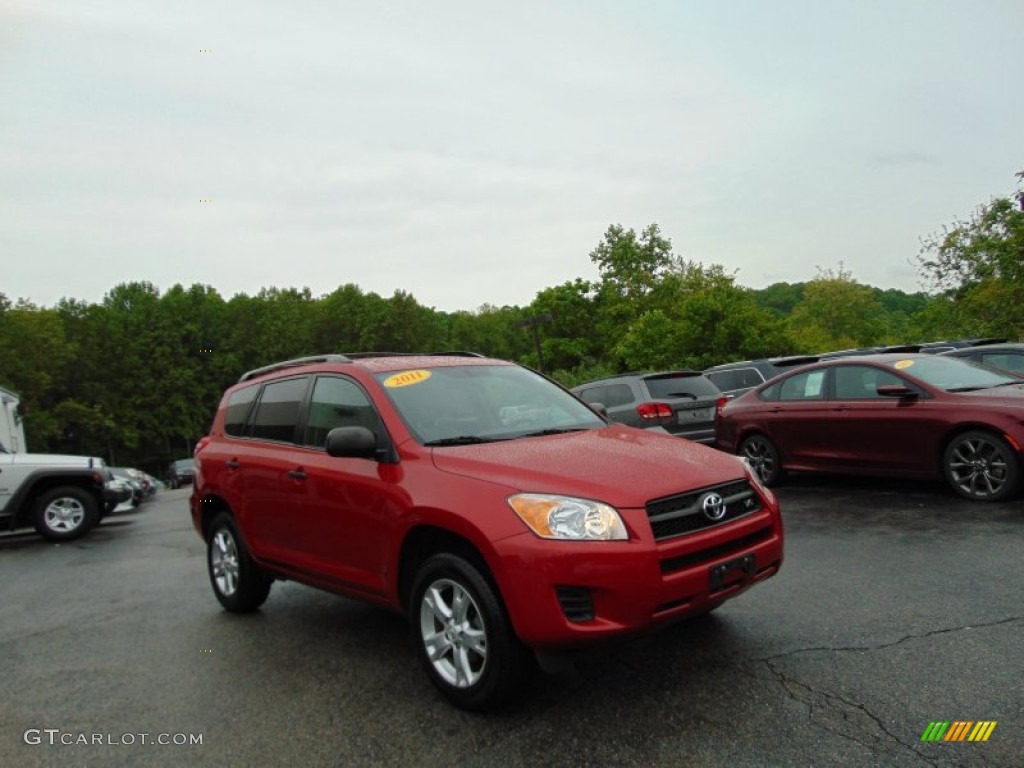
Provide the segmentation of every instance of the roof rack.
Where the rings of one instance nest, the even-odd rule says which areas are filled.
[[[248,371],[240,377],[239,382],[243,382],[264,374],[287,368],[316,363],[347,363],[352,362],[351,357],[346,355],[332,354],[326,354],[297,358],[272,364]]]
[[[262,375],[291,367],[317,363],[350,363],[358,359],[378,357],[395,357],[440,356],[468,357],[481,358],[486,356],[479,353],[466,351],[434,352],[427,353],[407,352],[361,352],[318,355],[292,359],[275,363],[248,371],[239,378],[240,383]]]
[[[421,352],[397,352],[379,351],[377,352],[365,352],[343,353],[344,356],[352,360],[375,357],[414,357],[437,356],[474,357],[481,358],[486,356],[479,353],[466,351]]]

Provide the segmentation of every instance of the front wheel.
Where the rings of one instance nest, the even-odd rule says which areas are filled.
[[[264,603],[268,596],[272,581],[252,560],[238,532],[237,525],[231,515],[221,514],[211,524],[208,533],[208,554],[207,561],[210,580],[215,595],[224,608],[231,612],[242,613],[254,611]]]
[[[410,612],[411,629],[417,652],[431,681],[450,702],[461,708],[473,711],[491,710],[506,702],[529,678],[533,658],[514,634],[497,594],[475,565],[456,555],[444,553],[435,555],[425,561],[417,573],[411,595]]]
[[[967,499],[982,501],[1002,501],[1016,492],[1020,477],[1020,468],[1013,450],[1003,439],[991,433],[980,431],[971,431],[959,435],[950,442],[945,451],[943,467],[946,479],[956,492]]]
[[[34,522],[37,532],[43,537],[51,541],[69,541],[83,536],[99,522],[100,517],[99,504],[96,498],[85,490],[76,486],[66,486],[52,489],[41,495],[36,503]]]
[[[777,485],[784,477],[785,473],[781,466],[778,450],[770,439],[763,435],[755,434],[745,439],[740,446],[739,454],[744,457],[766,486]]]

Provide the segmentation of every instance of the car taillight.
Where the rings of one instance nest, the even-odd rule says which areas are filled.
[[[197,443],[193,452],[193,456],[197,455],[205,446],[210,440],[210,438],[208,435],[202,437]]]
[[[672,408],[665,403],[651,402],[639,404],[635,409],[643,420],[654,420],[667,418],[671,418],[673,414]]]
[[[723,395],[718,398],[716,402],[716,418],[720,416],[723,407],[728,403],[730,398]]]

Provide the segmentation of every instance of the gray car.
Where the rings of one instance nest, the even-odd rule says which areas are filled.
[[[632,373],[594,381],[574,387],[571,391],[588,404],[602,404],[611,420],[639,428],[654,428],[698,442],[709,444],[714,441],[716,409],[720,400],[724,403],[724,397],[718,387],[699,371],[679,370],[653,373]]]

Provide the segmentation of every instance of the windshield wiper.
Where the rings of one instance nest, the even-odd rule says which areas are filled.
[[[1024,384],[1024,380],[1020,381],[1013,381],[997,384],[985,386],[966,386],[947,389],[946,392],[957,393],[969,392],[1006,386],[1012,386]]]
[[[529,437],[553,435],[582,431],[586,430],[588,428],[578,427],[571,428],[550,428],[522,434],[516,437]]]
[[[425,442],[423,446],[448,446],[477,444],[498,441],[507,438],[487,437],[483,437],[475,435],[462,435],[443,438]]]

